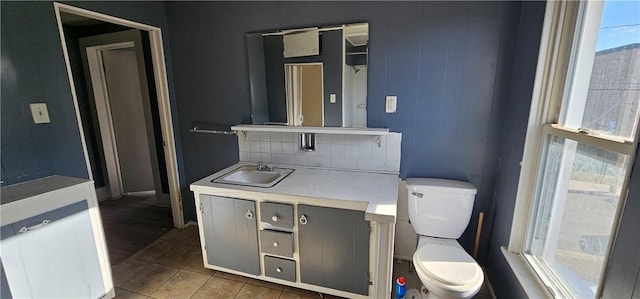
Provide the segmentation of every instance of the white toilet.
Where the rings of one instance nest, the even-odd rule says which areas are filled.
[[[407,181],[409,218],[413,228],[419,236],[417,248],[413,256],[413,262],[417,273],[424,286],[429,292],[427,298],[470,298],[477,294],[483,284],[484,276],[483,271],[477,263],[460,245],[457,240],[465,230],[470,220],[477,189],[470,183],[452,180],[425,178],[409,178]]]

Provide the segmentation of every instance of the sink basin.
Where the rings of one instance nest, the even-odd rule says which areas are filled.
[[[258,170],[257,166],[246,165],[235,169],[211,181],[215,183],[222,183],[267,188],[272,187],[294,171],[293,169],[277,168],[273,168],[265,170]]]

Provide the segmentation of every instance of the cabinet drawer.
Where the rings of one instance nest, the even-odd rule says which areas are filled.
[[[264,256],[265,275],[271,277],[294,282],[296,281],[295,267],[295,261],[268,256]]]
[[[260,233],[260,237],[261,249],[263,253],[265,253],[288,257],[293,257],[293,233],[266,230],[262,230]]]
[[[261,222],[265,222],[277,227],[288,228],[293,228],[294,221],[293,210],[293,206],[288,204],[274,203],[260,203],[261,218]]]

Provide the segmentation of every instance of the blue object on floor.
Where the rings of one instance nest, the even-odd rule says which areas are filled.
[[[396,280],[395,285],[395,289],[396,299],[404,299],[405,297],[406,292],[405,279],[404,277],[400,277]]]

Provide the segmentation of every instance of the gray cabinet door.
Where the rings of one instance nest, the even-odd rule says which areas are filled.
[[[256,275],[260,274],[255,203],[254,201],[206,195],[201,195],[203,227],[205,235],[206,254],[209,264]]]
[[[364,220],[364,212],[304,205],[298,205],[298,220],[300,251],[300,278],[302,282],[359,294],[368,295],[369,285],[369,222]]]

